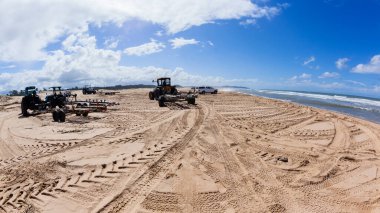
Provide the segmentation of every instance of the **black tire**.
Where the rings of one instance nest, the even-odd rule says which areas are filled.
[[[79,108],[83,107],[82,106],[82,104],[78,103],[76,107]]]
[[[59,120],[59,116],[57,111],[53,111],[52,113],[53,119],[54,122],[58,122]]]
[[[202,90],[201,94],[205,94],[207,92],[203,91]]]
[[[191,98],[187,100],[188,104],[196,105],[195,104],[195,98]]]
[[[149,93],[149,98],[150,100],[154,100],[154,94],[151,90]]]
[[[88,112],[84,112],[82,115],[85,117],[89,116],[88,115]]]
[[[26,98],[25,97],[22,99],[21,106],[21,111],[23,116],[26,117],[28,116],[28,112],[27,111],[28,107],[26,102],[27,102]]]
[[[215,89],[214,94],[217,94],[219,92],[216,90]]]
[[[76,116],[80,116],[82,115],[78,112],[76,112]]]
[[[65,113],[62,111],[58,111],[58,117],[60,122],[65,122]]]
[[[161,93],[159,89],[155,89],[153,92],[154,99],[158,100],[160,95],[161,95]]]
[[[165,103],[165,99],[162,97],[160,97],[158,101],[159,105],[159,107],[165,107],[166,106]]]

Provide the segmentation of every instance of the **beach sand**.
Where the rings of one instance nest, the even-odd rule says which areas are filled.
[[[171,104],[161,109],[156,101],[148,100],[148,89],[131,89],[112,96],[89,95],[85,96],[79,94],[79,99],[92,98],[120,102],[117,106],[110,107],[106,113],[92,113],[87,117],[68,115],[65,123],[54,123],[50,114],[42,114],[25,118],[20,116],[20,97],[12,98],[2,97],[0,105],[0,212],[222,212],[380,212],[380,125],[348,116],[285,102],[229,92],[225,92],[215,95],[200,95],[195,106],[185,103]]]

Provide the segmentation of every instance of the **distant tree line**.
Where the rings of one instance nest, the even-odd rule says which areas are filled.
[[[136,85],[121,85],[109,86],[99,87],[95,87],[93,88],[97,90],[102,89],[115,90],[130,89],[149,88],[153,88],[156,86],[154,85],[150,85],[138,84]],[[11,90],[13,91],[9,91],[8,96],[23,96],[25,95],[25,91],[23,90],[17,91],[19,90]],[[70,90],[80,90],[83,88],[81,87],[76,86],[69,89]],[[44,87],[42,91],[47,91],[46,87],[45,89]],[[176,85],[176,87],[181,88],[179,87],[183,87],[179,85]]]
[[[25,95],[25,91],[23,90],[17,91],[19,90],[11,90],[13,91],[8,91],[10,92],[6,95],[11,96],[24,96]]]
[[[153,88],[156,86],[152,85],[136,84],[138,85],[118,85],[112,86],[96,87],[92,87],[97,90],[101,89],[114,90],[130,89],[145,88]],[[83,89],[76,86],[69,89],[70,90],[78,90]]]

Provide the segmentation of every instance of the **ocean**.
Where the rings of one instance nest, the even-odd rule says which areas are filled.
[[[270,98],[293,102],[300,104],[333,111],[372,121],[380,124],[380,99],[357,96],[328,93],[303,92],[295,91],[271,90],[239,89],[238,90],[239,92]]]

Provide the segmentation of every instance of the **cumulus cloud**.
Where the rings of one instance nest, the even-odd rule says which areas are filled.
[[[359,64],[352,69],[352,72],[357,73],[367,73],[380,74],[380,55],[377,55],[373,56],[368,64]]]
[[[88,28],[89,24],[100,27],[105,23],[109,23],[121,26],[126,21],[135,19],[159,25],[165,29],[168,34],[174,34],[183,31],[192,27],[214,22],[218,20],[249,18],[269,18],[278,14],[282,6],[269,7],[267,6],[260,6],[248,0],[169,0],[164,1],[156,0],[110,0],[106,3],[102,0],[83,0],[79,1],[71,0],[20,0],[16,1],[12,0],[2,0],[0,3],[0,61],[46,60],[48,55],[44,50],[48,45],[67,35],[88,32]]]
[[[347,62],[351,61],[350,60],[349,58],[339,58],[335,63],[337,68],[339,69],[343,69],[347,67]]]
[[[178,38],[175,38],[168,41],[171,43],[172,49],[175,49],[180,48],[187,45],[194,45],[199,43],[200,42],[194,39],[185,39],[182,37]]]
[[[228,79],[218,76],[205,76],[193,75],[181,68],[168,69],[152,66],[143,67],[127,66],[123,66],[119,64],[121,59],[122,52],[115,50],[98,48],[96,45],[96,37],[81,33],[68,36],[62,43],[63,49],[54,51],[46,57],[46,62],[40,70],[26,70],[18,72],[10,72],[0,73],[0,92],[7,92],[11,89],[21,89],[32,84],[40,88],[45,87],[60,85],[67,87],[81,86],[87,84],[102,86],[109,85],[139,83],[148,83],[157,77],[166,76],[172,77],[175,84],[188,85],[212,85],[219,86],[231,83],[242,84],[248,85],[257,81],[256,79]]]
[[[149,55],[155,53],[161,52],[166,46],[164,44],[153,39],[149,42],[138,46],[126,48],[124,51],[126,54],[131,56],[133,55],[138,56]]]
[[[110,49],[114,49],[118,47],[119,40],[118,40],[114,38],[110,38],[110,39],[105,40],[104,44],[106,48]]]
[[[321,74],[318,78],[336,78],[340,76],[340,74],[335,72],[325,72]]]

